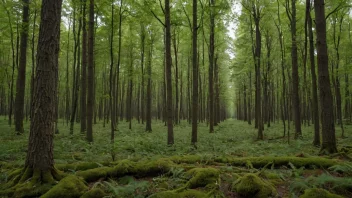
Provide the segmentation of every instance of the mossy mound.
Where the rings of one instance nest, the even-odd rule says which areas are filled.
[[[81,198],[98,198],[107,196],[107,195],[104,191],[99,188],[94,188],[90,190],[82,195]]]
[[[82,179],[76,176],[72,175],[70,175],[61,180],[61,181],[41,197],[44,198],[59,198],[63,197],[68,198],[73,198],[82,196],[88,189],[88,187],[87,187]]]
[[[303,195],[300,196],[300,198],[342,198],[344,197],[339,195],[333,194],[323,189],[319,188],[310,188],[312,189],[307,189],[305,190]]]
[[[149,197],[150,198],[205,198],[210,197],[209,195],[203,192],[191,189],[181,192],[171,191],[165,191],[154,194]]]
[[[234,182],[232,186],[232,190],[236,192],[242,196],[247,197],[260,198],[275,197],[277,196],[277,192],[273,185],[271,183],[264,180],[259,177],[255,174],[251,173],[248,173],[238,179]]]
[[[193,168],[186,173],[186,176],[190,177],[190,180],[188,181],[186,185],[188,188],[192,188],[205,187],[209,185],[215,185],[217,182],[219,178],[220,173],[219,170],[212,168]]]

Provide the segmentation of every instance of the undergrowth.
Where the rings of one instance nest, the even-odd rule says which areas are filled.
[[[171,167],[168,171],[152,177],[144,176],[142,178],[129,176],[125,176],[121,178],[101,178],[97,181],[86,183],[90,190],[85,195],[97,193],[101,195],[106,193],[106,197],[147,197],[154,194],[162,196],[189,197],[202,197],[206,195],[212,197],[235,197],[239,195],[231,189],[239,189],[240,187],[232,184],[242,178],[246,178],[254,173],[261,177],[257,180],[278,187],[277,194],[282,197],[289,195],[296,197],[303,194],[305,190],[319,188],[327,189],[334,193],[350,196],[352,189],[352,166],[351,162],[340,163],[325,169],[318,165],[297,167],[291,162],[289,157],[284,158],[290,162],[277,166],[279,161],[270,161],[276,157],[296,156],[300,159],[308,157],[317,157],[320,149],[312,145],[314,131],[312,126],[302,126],[303,139],[294,140],[292,136],[288,145],[287,137],[281,138],[283,134],[283,128],[281,123],[273,123],[270,128],[265,128],[265,141],[256,141],[257,131],[245,122],[229,119],[217,126],[214,134],[209,134],[207,124],[199,123],[198,142],[196,148],[190,144],[191,134],[191,125],[184,121],[174,127],[175,145],[166,147],[167,129],[163,122],[152,120],[153,132],[144,132],[145,126],[133,120],[132,130],[128,130],[128,123],[120,122],[116,131],[114,144],[110,144],[110,129],[107,123],[105,128],[101,122],[94,125],[94,143],[90,144],[85,140],[85,136],[79,133],[79,124],[75,125],[74,134],[70,135],[69,126],[61,120],[59,124],[59,134],[55,134],[54,145],[54,153],[55,163],[60,165],[75,164],[91,164],[87,169],[79,169],[69,166],[64,171],[70,175],[81,175],[83,170],[107,166],[113,167],[127,159],[133,162],[166,158],[173,160],[175,167]],[[10,175],[14,168],[18,168],[24,164],[27,148],[29,123],[25,121],[25,134],[19,136],[15,134],[13,127],[9,127],[5,117],[0,117],[0,170],[0,186],[8,181]],[[190,183],[194,174],[188,171],[194,168],[201,172],[205,170],[219,170],[220,176],[213,180],[209,181],[209,185],[204,185],[196,191]],[[347,125],[345,131],[346,138],[337,140],[339,149],[343,155],[351,157],[352,145],[352,125]],[[251,157],[263,157],[270,156],[269,163],[264,169],[259,162],[251,162]],[[237,159],[247,159],[244,166],[238,166]],[[324,156],[330,158],[339,158],[339,154],[335,156]],[[340,129],[336,128],[337,137],[339,137]],[[314,160],[319,158],[309,158]]]

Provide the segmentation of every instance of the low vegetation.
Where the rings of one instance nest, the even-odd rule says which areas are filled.
[[[282,137],[283,131],[280,123],[274,124],[269,128],[265,129],[265,141],[256,141],[256,130],[246,123],[231,119],[227,120],[215,128],[215,133],[209,135],[206,124],[199,124],[199,141],[196,148],[189,143],[191,127],[184,121],[179,125],[175,127],[175,144],[169,147],[165,147],[166,139],[164,123],[160,122],[153,123],[153,132],[144,132],[144,126],[134,121],[132,130],[128,130],[127,123],[121,122],[118,128],[115,144],[106,144],[109,139],[109,129],[99,122],[93,127],[97,134],[95,143],[88,144],[84,136],[75,131],[75,135],[70,135],[68,126],[64,123],[59,123],[59,134],[55,135],[54,147],[55,167],[63,179],[57,183],[38,185],[34,188],[26,188],[26,184],[32,181],[23,181],[16,185],[14,181],[22,175],[28,139],[28,123],[23,135],[19,136],[13,133],[14,129],[7,126],[5,118],[0,118],[0,149],[4,152],[0,152],[0,195],[12,197],[36,196],[51,197],[192,197],[297,197],[311,197],[316,194],[320,197],[352,197],[352,164],[349,159],[352,155],[351,126],[347,125],[345,131],[347,138],[338,139],[339,154],[319,156],[319,148],[312,146],[313,126],[303,126],[303,139],[287,141],[287,137]]]

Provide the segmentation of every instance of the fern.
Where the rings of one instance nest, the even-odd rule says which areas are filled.
[[[352,175],[352,164],[350,163],[342,163],[344,164],[340,164],[330,167],[329,170],[334,172],[343,173],[345,175]]]
[[[126,177],[124,182],[129,182],[125,185],[120,185],[119,182],[113,181],[115,180],[104,181],[104,183],[108,188],[109,191],[116,197],[127,197],[140,198],[144,197],[149,194],[148,190],[150,186],[149,182],[147,181],[136,181],[131,177]]]
[[[337,191],[342,190],[347,190],[351,191],[352,189],[352,178],[345,177],[335,177],[331,175],[326,174],[322,174],[321,176],[315,177],[311,176],[305,179],[297,179],[293,182],[291,183],[290,188],[290,192],[293,193],[302,193],[305,189],[312,188],[317,188],[332,189]]]

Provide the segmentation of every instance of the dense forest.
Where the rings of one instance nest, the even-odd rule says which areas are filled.
[[[0,197],[176,197],[255,197],[259,198],[274,197],[352,197],[352,87],[350,83],[352,79],[352,1],[344,0],[146,0],[0,0]]]

